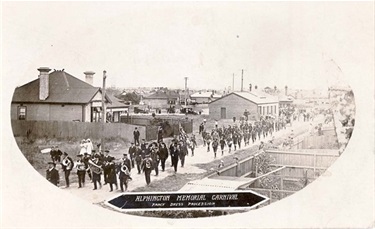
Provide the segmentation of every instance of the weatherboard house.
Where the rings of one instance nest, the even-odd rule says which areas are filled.
[[[233,92],[222,97],[216,100],[209,103],[209,114],[210,118],[218,120],[221,119],[231,119],[235,116],[237,120],[244,115],[246,109],[249,113],[249,119],[257,119],[261,116],[265,116],[268,115],[272,116],[277,117],[279,112],[279,102],[278,98],[267,94],[256,91],[244,91],[242,92]]]
[[[24,85],[17,87],[14,92],[11,105],[11,120],[28,120],[51,121],[68,121],[91,122],[97,122],[101,121],[102,105],[102,92],[101,88],[92,86],[94,72],[89,71],[84,73],[86,76],[86,82],[79,79],[62,70],[55,70],[49,73],[52,70],[47,67],[42,67],[38,69],[39,73],[38,79],[32,81]],[[111,103],[111,100],[105,95],[105,104]]]

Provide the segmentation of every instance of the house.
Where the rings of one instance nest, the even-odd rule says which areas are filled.
[[[258,91],[245,91],[243,92],[233,92],[222,97],[216,100],[209,103],[209,114],[210,118],[218,120],[219,119],[230,119],[234,118],[238,119],[244,115],[246,109],[249,113],[249,119],[257,119],[261,116],[267,115],[278,116],[279,110],[279,103],[278,98]]]
[[[196,92],[190,96],[192,104],[193,103],[199,103],[197,104],[209,103],[221,97],[222,96],[213,92]]]
[[[280,108],[284,107],[288,107],[292,105],[293,104],[293,100],[292,96],[281,95],[277,98],[279,98],[279,106]]]
[[[69,121],[92,122],[98,122],[101,120],[102,108],[102,92],[101,88],[92,86],[94,72],[85,72],[86,78],[86,82],[79,79],[62,70],[56,70],[50,73],[51,69],[47,67],[42,67],[38,69],[40,73],[38,78],[26,84],[16,88],[13,95],[11,106],[11,120],[32,120],[55,121]],[[111,103],[111,100],[105,95],[105,104]]]
[[[113,96],[109,96],[110,99],[112,103],[108,105],[106,111],[109,117],[107,117],[107,119],[109,118],[110,122],[120,122],[120,116],[123,115],[129,114],[130,110],[131,102],[125,103]]]
[[[142,99],[143,103],[148,106],[152,109],[167,109],[171,107],[173,107],[179,104],[180,100],[180,96],[177,92],[168,90],[159,90],[147,96],[146,96]]]

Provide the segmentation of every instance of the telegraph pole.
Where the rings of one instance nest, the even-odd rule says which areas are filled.
[[[243,92],[243,74],[244,70],[242,69],[241,83],[241,92]]]
[[[233,72],[232,85],[232,91],[234,91],[234,74]]]
[[[103,135],[104,131],[104,126],[106,122],[106,113],[105,100],[105,96],[106,80],[106,72],[104,69],[103,74],[103,78],[102,95],[102,118],[103,126],[102,131],[101,148],[102,152],[104,149],[104,137]]]
[[[187,85],[188,77],[184,77],[185,81],[185,106],[187,106]]]

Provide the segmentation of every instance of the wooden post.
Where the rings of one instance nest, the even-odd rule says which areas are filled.
[[[104,143],[104,131],[106,120],[106,114],[105,99],[105,95],[106,77],[106,72],[104,69],[103,74],[103,79],[102,96],[102,126],[101,143],[101,148],[103,152],[105,150]]]
[[[317,156],[315,151],[314,153],[314,159],[313,172],[314,172],[313,176],[315,179],[316,175],[316,160]]]

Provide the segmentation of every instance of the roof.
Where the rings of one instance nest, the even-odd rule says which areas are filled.
[[[293,98],[291,96],[281,95],[278,97],[280,102],[293,102]]]
[[[62,71],[55,71],[49,74],[49,95],[46,100],[39,100],[39,78],[19,87],[16,88],[13,95],[12,102],[31,103],[47,103],[84,104],[89,103],[93,99],[97,93],[101,93],[101,89],[99,87],[95,87],[73,76],[66,72]],[[107,101],[111,102],[107,95],[106,97]]]
[[[127,108],[130,106],[126,104],[125,104],[120,100],[113,96],[108,95],[108,96],[112,102],[111,104],[106,107],[109,108]]]
[[[211,92],[197,92],[193,94],[189,97],[194,98],[218,98],[222,97],[222,95],[214,93],[214,94]]]
[[[218,99],[211,102],[212,103],[216,102],[226,97],[231,95],[235,95],[240,97],[251,102],[258,104],[278,103],[279,103],[278,98],[264,93],[258,92],[233,92],[231,93],[226,95]]]
[[[166,92],[162,91],[158,91],[154,93],[144,97],[144,99],[176,99],[180,97],[181,96],[177,93],[173,91],[168,91]]]

